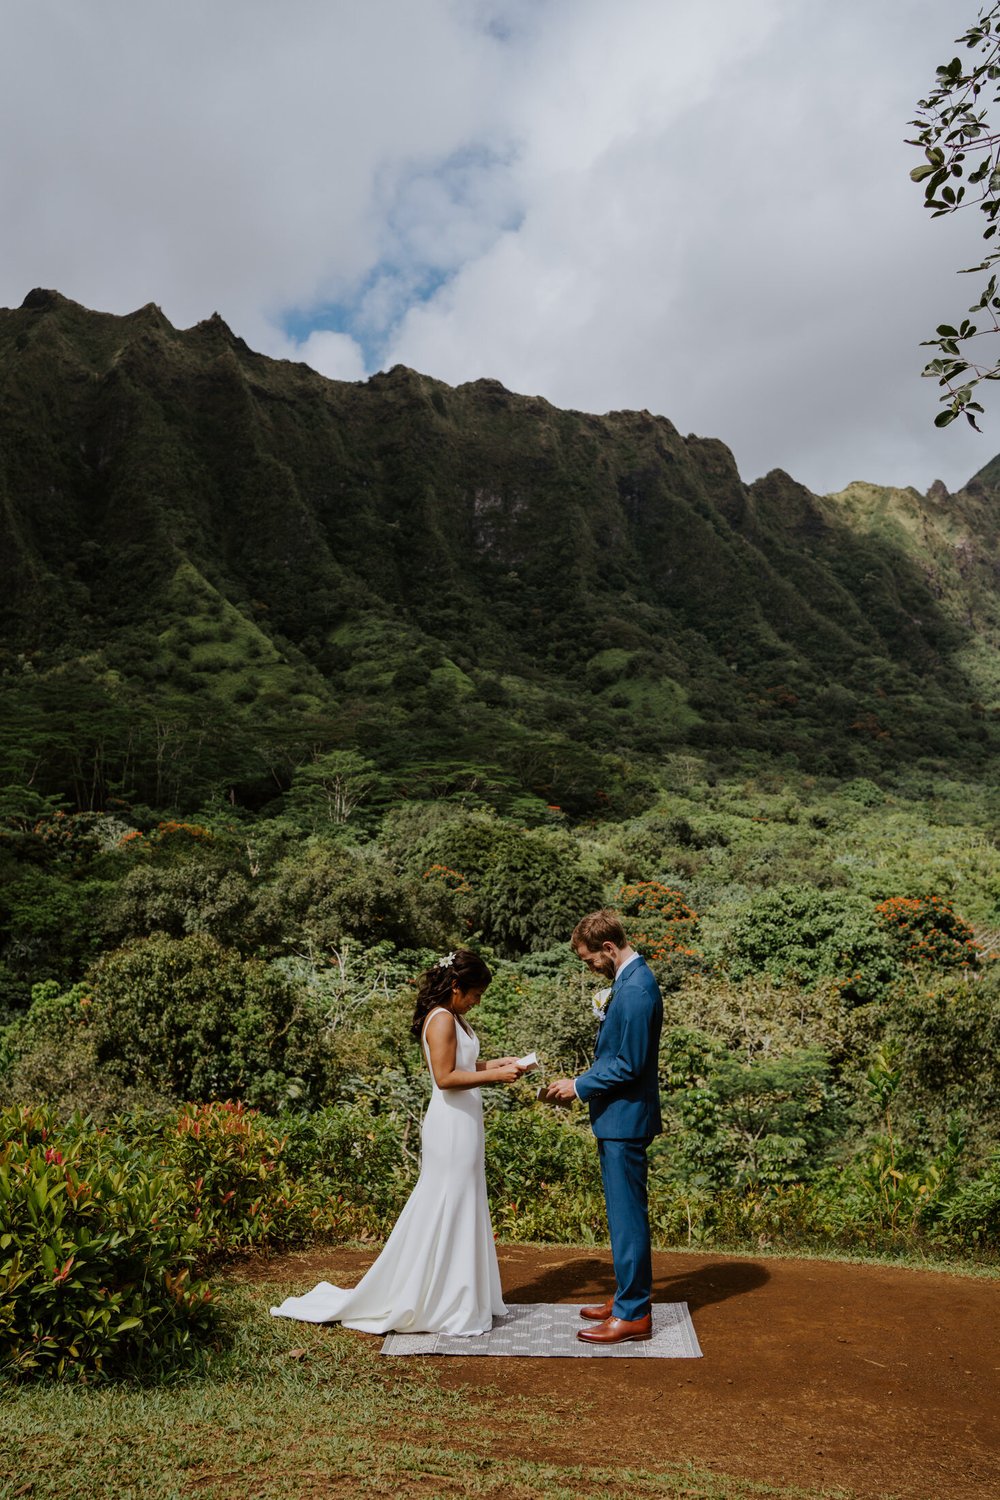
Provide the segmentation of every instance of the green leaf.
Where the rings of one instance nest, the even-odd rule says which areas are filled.
[[[911,180],[915,182],[919,182],[933,173],[935,169],[934,165],[923,164],[911,170],[910,175]]]
[[[141,1326],[143,1322],[141,1318],[132,1316],[124,1319],[117,1325],[115,1333],[122,1333]]]
[[[958,415],[958,411],[946,410],[941,412],[936,416],[934,424],[937,427],[942,428],[950,424]]]
[[[958,337],[958,330],[950,325],[941,324],[937,328],[937,333],[943,337],[952,338]]]

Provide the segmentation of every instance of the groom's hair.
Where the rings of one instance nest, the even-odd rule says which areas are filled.
[[[620,948],[625,947],[627,940],[621,920],[617,912],[607,907],[587,915],[577,924],[572,933],[571,942],[574,948],[582,945],[592,952],[596,952],[607,941]]]

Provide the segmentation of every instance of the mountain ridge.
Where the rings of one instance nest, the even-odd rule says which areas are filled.
[[[166,700],[219,723],[221,739],[245,740],[248,723],[285,718],[291,739],[322,719],[314,742],[360,749],[398,778],[429,759],[492,763],[501,780],[584,811],[612,767],[682,748],[707,754],[765,753],[836,775],[922,758],[959,756],[978,763],[991,746],[998,695],[1000,459],[991,461],[956,497],[856,484],[833,496],[816,496],[779,469],[746,485],[728,448],[646,412],[573,413],[484,379],[454,387],[398,365],[363,382],[332,382],[304,365],[258,355],[216,315],[178,331],[152,302],[126,316],[91,312],[57,293],[35,289],[18,309],[0,310],[0,636],[4,688],[14,704],[26,660],[36,681],[84,662],[117,682],[93,695],[125,694],[142,717]],[[208,779],[252,784],[224,754]],[[44,752],[47,784],[56,784],[58,756]],[[7,754],[14,772],[25,765],[24,749]]]

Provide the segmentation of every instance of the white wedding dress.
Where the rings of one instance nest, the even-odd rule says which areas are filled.
[[[491,1331],[493,1318],[506,1315],[489,1212],[485,1177],[482,1099],[479,1088],[441,1090],[432,1078],[432,1094],[422,1127],[421,1167],[418,1180],[377,1260],[353,1289],[343,1289],[324,1281],[302,1296],[288,1298],[271,1314],[314,1323],[340,1321],[344,1326],[368,1332],[438,1332],[459,1336],[476,1336]],[[480,1048],[478,1039],[455,1018],[458,1069],[474,1071]],[[430,1062],[425,1039],[422,1044],[429,1068]]]

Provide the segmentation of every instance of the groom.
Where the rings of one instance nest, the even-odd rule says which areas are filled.
[[[604,908],[581,919],[570,939],[575,952],[591,971],[614,981],[599,1028],[593,1065],[578,1078],[551,1082],[545,1095],[551,1102],[587,1101],[598,1145],[616,1281],[616,1295],[601,1305],[581,1308],[581,1316],[596,1325],[579,1331],[581,1341],[603,1344],[649,1339],[652,1333],[651,1308],[652,1273],[647,1194],[647,1147],[662,1127],[659,1099],[657,1061],[663,1010],[659,987],[645,960],[630,947],[617,913]]]

